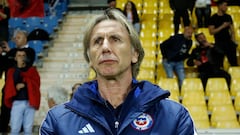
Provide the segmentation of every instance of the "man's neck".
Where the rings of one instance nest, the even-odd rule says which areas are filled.
[[[127,78],[119,80],[101,80],[103,79],[98,80],[98,84],[100,95],[106,100],[115,108],[124,102],[124,101],[126,97],[130,91],[131,90],[132,76],[131,78]]]

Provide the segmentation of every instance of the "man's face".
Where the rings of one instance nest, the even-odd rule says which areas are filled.
[[[224,13],[226,13],[228,6],[227,8],[227,3],[225,2],[219,5],[219,10]]]
[[[15,37],[15,40],[14,38],[17,48],[21,48],[25,45],[27,44],[27,39],[25,35],[23,34],[25,33],[18,32]]]
[[[184,37],[189,40],[192,38],[193,30],[192,28],[188,27],[187,26],[184,30]]]
[[[93,30],[90,41],[89,54],[90,64],[96,71],[98,76],[111,77],[115,77],[122,74],[122,73],[126,73],[127,70],[131,75],[131,63],[136,63],[138,59],[138,53],[135,52],[131,45],[128,31],[119,22],[112,20],[105,20],[96,25],[94,29]]]
[[[24,67],[26,65],[25,61],[26,57],[27,57],[25,52],[23,51],[17,51],[16,54],[15,59],[17,63],[18,67]]]
[[[200,44],[204,46],[205,45],[207,44],[205,44],[207,40],[206,39],[205,35],[204,34],[200,34],[199,36],[198,34],[197,40]]]
[[[112,1],[109,3],[109,7],[112,8],[116,8],[116,1]]]

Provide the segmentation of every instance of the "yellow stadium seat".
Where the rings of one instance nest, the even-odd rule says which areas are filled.
[[[117,0],[116,5],[117,3],[116,7],[122,9],[123,10],[125,5],[127,1],[128,0]]]
[[[181,89],[181,96],[184,96],[184,93],[190,91],[197,91],[204,92],[203,86],[200,78],[185,78],[183,81],[183,83]]]
[[[147,29],[145,30],[141,30],[140,34],[140,38],[143,39],[149,39],[155,41],[156,41],[157,37],[156,39],[156,31],[155,30]]]
[[[149,49],[156,51],[157,49],[156,40],[145,39],[141,39],[142,47],[145,49],[151,50]]]
[[[239,94],[240,91],[240,78],[232,78],[230,88],[231,96],[236,96],[238,92]]]
[[[147,80],[153,83],[155,83],[155,70],[150,69],[140,68],[139,75],[138,73],[137,79],[140,80]]]
[[[179,94],[179,91],[178,82],[176,78],[161,78],[157,83],[160,87],[166,90],[169,90],[170,92],[173,91],[177,91]]]
[[[143,19],[147,19],[145,20],[143,20],[141,26],[141,30],[143,31],[147,30],[151,30],[157,32],[157,24],[155,20],[148,20],[147,21],[148,17],[149,16],[149,18],[152,17],[152,16],[148,15],[143,15],[143,17],[146,17]]]
[[[216,122],[216,127],[214,128],[228,129],[235,129],[240,128],[240,126],[237,120],[234,120],[230,121],[222,121]]]
[[[157,76],[156,77],[157,81],[158,81],[163,78],[166,78],[167,76],[164,69],[162,64],[158,62],[160,61],[157,59],[157,67],[156,72],[157,70]]]
[[[233,106],[231,105],[222,106],[224,105],[220,106],[216,106],[213,108],[210,121],[211,121],[211,125],[212,127],[216,127],[217,126],[217,122],[226,121],[237,121],[237,116]]]
[[[209,121],[208,113],[207,108],[205,105],[198,105],[196,106],[187,106],[185,107],[189,110],[190,114],[194,121],[201,121],[199,120],[204,121]]]
[[[177,102],[179,102],[179,92],[177,91],[170,91],[171,93],[169,97],[169,99],[173,100]]]
[[[230,66],[228,70],[228,72],[231,76],[233,78],[240,78],[240,66]]]
[[[158,9],[158,4],[157,0],[152,0],[150,1],[144,1],[143,6],[143,14],[155,14],[157,17]]]
[[[228,91],[228,88],[227,83],[225,79],[226,78],[209,78],[207,82],[205,90],[206,96],[210,96],[208,95],[212,92],[218,92],[220,90],[224,90]]]
[[[140,66],[140,68],[145,68],[146,70],[146,68],[150,69],[155,70],[156,66],[156,59],[152,59],[152,58],[145,57],[144,59],[143,57],[143,60]]]
[[[199,129],[209,129],[210,128],[210,124],[208,120],[207,121],[205,120],[195,120],[194,123],[196,128]]]
[[[215,106],[229,105],[233,105],[232,102],[231,96],[230,95],[228,91],[222,90],[224,91],[219,90],[218,92],[214,92],[210,93],[208,100],[208,110],[211,111],[212,111]]]
[[[197,91],[193,92],[186,92],[182,98],[182,104],[185,106],[195,106],[199,105],[203,106],[202,105],[206,106],[206,103],[204,93]]]
[[[239,112],[240,112],[240,92],[238,92],[235,97],[234,104],[235,110]]]

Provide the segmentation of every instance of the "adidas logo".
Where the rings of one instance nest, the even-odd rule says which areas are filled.
[[[77,132],[80,134],[95,133],[95,131],[92,126],[88,123],[89,124],[87,124],[80,130]]]

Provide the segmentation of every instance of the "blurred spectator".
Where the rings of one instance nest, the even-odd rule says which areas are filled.
[[[221,54],[216,57],[219,59],[216,59],[218,66],[223,67],[224,56],[226,55],[231,66],[238,66],[236,52],[237,46],[236,42],[235,37],[234,27],[232,17],[228,14],[226,13],[227,9],[227,2],[224,0],[219,0],[217,3],[218,10],[217,13],[213,14],[210,19],[209,24],[209,31],[211,35],[214,35],[215,43],[216,47],[220,49],[221,50]]]
[[[5,79],[7,79],[8,78],[7,73],[10,68],[14,67],[16,63],[14,58],[16,53],[17,49],[22,48],[28,48],[24,50],[27,52],[27,56],[28,56],[26,60],[27,65],[32,66],[34,62],[35,58],[35,51],[31,48],[28,46],[26,38],[27,36],[27,32],[23,30],[16,30],[13,37],[16,44],[16,48],[10,48],[7,41],[3,40],[2,39],[0,43],[1,47],[0,64],[0,73],[5,72]],[[8,131],[8,127],[10,118],[10,114],[11,108],[7,107],[5,101],[4,102],[5,93],[4,89],[6,86],[6,82],[2,90],[2,102],[0,120],[0,132],[2,132],[4,133]]]
[[[72,88],[72,93],[70,94],[70,98],[72,98],[74,94],[77,90],[82,84],[83,83],[75,83]]]
[[[215,60],[217,55],[214,54],[220,53],[219,52],[218,48],[215,47],[214,44],[208,42],[203,32],[198,34],[196,34],[195,37],[197,41],[198,45],[196,48],[194,48],[187,62],[188,67],[189,66],[193,66],[196,65],[198,69],[199,74],[199,78],[200,78],[205,89],[207,82],[208,78],[219,77],[223,77],[225,78],[229,88],[230,88],[231,77],[227,72],[223,70],[218,66],[216,65]]]
[[[179,85],[179,88],[181,88],[182,83],[185,77],[184,62],[185,59],[189,57],[189,51],[192,45],[192,41],[191,39],[193,31],[192,27],[185,27],[184,32],[183,34],[177,34],[171,37],[164,41],[160,45],[161,52],[163,57],[163,66],[168,78],[173,78],[175,72],[177,76]]]
[[[68,101],[69,96],[67,95],[69,95],[66,89],[62,87],[57,86],[53,86],[49,88],[48,93],[48,104],[49,108],[52,108],[54,106],[65,102]]]
[[[14,66],[14,60],[12,59],[7,59],[11,56],[14,56],[14,54],[10,54],[13,52],[11,50],[10,52],[10,47],[8,45],[7,41],[3,40],[0,40],[0,73],[2,77],[2,73],[5,72],[5,80],[7,77],[7,72],[9,68]],[[6,106],[4,101],[5,91],[4,93],[5,84],[2,89],[1,105],[0,122],[0,133],[4,134],[2,135],[7,135],[7,132],[9,132],[9,127],[10,113],[11,109]]]
[[[135,4],[131,1],[128,1],[125,5],[123,12],[124,14],[133,25],[137,32],[138,33],[140,33],[140,22],[139,18]]]
[[[26,51],[30,51],[28,53],[29,55],[28,60],[29,60],[28,62],[32,65],[34,63],[35,59],[35,54],[36,56],[34,49],[33,49],[29,47],[27,39],[28,35],[27,31],[23,30],[15,30],[14,32],[13,39],[16,45],[16,48],[30,48]]]
[[[173,10],[174,14],[173,22],[174,24],[174,32],[176,35],[179,31],[179,26],[181,22],[181,17],[183,20],[184,27],[189,26],[190,26],[190,22],[188,10],[190,10],[192,12],[194,5],[195,0],[169,0],[169,4],[171,9]]]
[[[44,0],[8,0],[9,4],[11,17],[18,17],[25,18],[35,16],[40,17],[44,17]]]
[[[195,7],[195,16],[196,14],[198,28],[207,27],[208,27],[208,22],[210,18],[211,14],[211,0],[196,0]]]
[[[117,3],[116,2],[118,1],[114,0],[109,0],[107,1],[109,8],[113,8],[117,9],[122,12],[122,10],[121,9],[116,7]]]
[[[10,17],[10,11],[9,9],[7,0],[0,0],[0,38],[6,41],[8,41],[9,36],[8,29],[8,21]]]
[[[30,134],[32,134],[32,129],[34,121],[34,117],[35,111],[39,109],[40,103],[40,77],[38,72],[35,67],[34,67],[30,65],[26,62],[28,58],[27,53],[27,49],[29,48],[20,48],[22,49],[17,49],[15,56],[16,65],[8,70],[7,74],[6,83],[4,91],[5,91],[5,95],[4,100],[7,107],[11,108],[11,114],[10,118],[11,132],[12,135],[16,135],[20,132],[22,125],[23,127],[24,133],[25,135]]]

